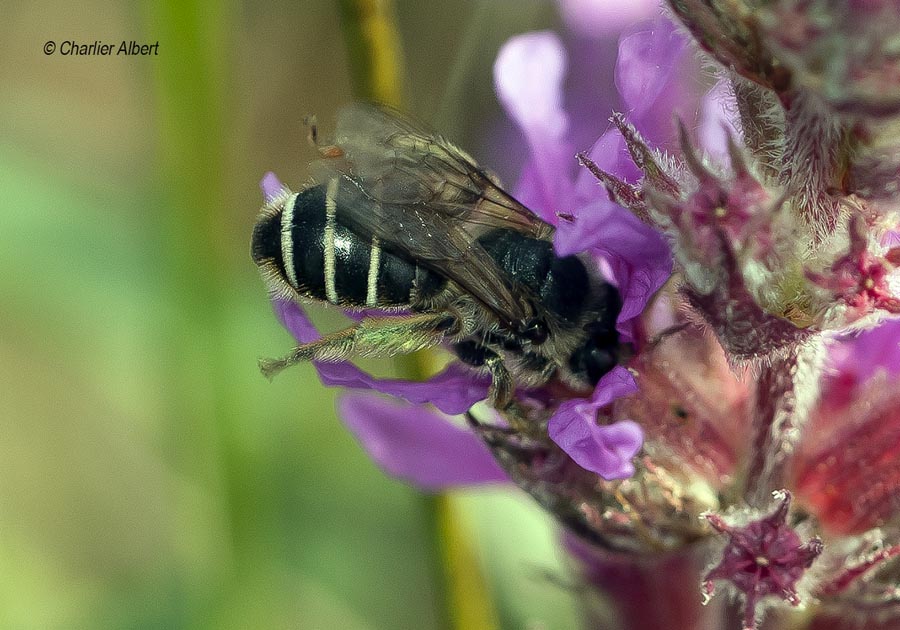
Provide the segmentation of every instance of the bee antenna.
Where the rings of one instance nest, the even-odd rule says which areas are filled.
[[[320,155],[325,159],[340,158],[344,156],[344,151],[339,146],[333,145],[321,145],[319,142],[317,120],[316,115],[308,115],[304,117],[303,122],[308,128],[307,138],[312,147],[317,150]]]
[[[308,131],[307,136],[308,140],[313,147],[318,148],[318,135],[317,118],[313,113],[312,115],[308,115],[303,118],[303,124],[306,126]]]

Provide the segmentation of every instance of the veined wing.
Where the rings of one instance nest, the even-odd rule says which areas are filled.
[[[340,219],[357,233],[378,237],[383,246],[400,251],[454,281],[491,311],[509,327],[516,328],[535,316],[539,301],[522,288],[491,258],[478,241],[479,237],[495,229],[509,229],[535,239],[550,240],[554,229],[509,195],[469,155],[441,137],[432,134],[394,112],[377,106],[360,104],[347,108],[340,113],[332,146],[323,151],[326,157],[313,166],[315,179],[323,183],[337,177],[342,178],[341,189],[358,198],[344,205],[352,210]]]

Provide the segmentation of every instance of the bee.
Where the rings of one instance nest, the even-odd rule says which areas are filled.
[[[284,358],[259,362],[263,373],[270,377],[290,365],[311,360],[334,362],[358,356],[384,357],[444,344],[464,363],[491,375],[489,401],[500,410],[511,403],[516,386],[536,387],[557,379],[578,390],[591,387],[617,364],[619,342],[614,322],[622,306],[617,290],[602,277],[590,255],[557,256],[552,245],[554,229],[501,188],[496,178],[458,147],[385,107],[358,103],[340,111],[332,143],[320,146],[313,123],[310,134],[323,157],[312,164],[313,182],[298,193],[285,190],[262,209],[252,233],[251,254],[272,296],[304,303],[326,303],[350,310],[379,309],[385,314],[366,318],[347,328],[297,347]]]

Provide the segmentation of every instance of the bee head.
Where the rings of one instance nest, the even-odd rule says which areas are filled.
[[[541,345],[546,342],[549,336],[549,330],[547,324],[543,319],[537,318],[532,318],[521,323],[519,329],[519,334],[524,338],[531,342],[531,344],[536,346]]]
[[[618,334],[614,327],[609,327],[600,322],[594,322],[585,326],[585,331],[590,334],[584,344],[573,353],[570,359],[570,367],[574,373],[582,376],[592,385],[596,385],[600,379],[617,365],[619,357],[619,341]]]

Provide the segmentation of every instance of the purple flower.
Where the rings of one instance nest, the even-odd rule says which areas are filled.
[[[562,83],[566,60],[565,48],[553,32],[540,32],[514,37],[501,49],[494,67],[495,87],[508,115],[518,124],[528,142],[531,154],[513,194],[539,212],[544,219],[557,225],[555,244],[560,255],[590,252],[612,282],[618,287],[623,303],[616,325],[625,340],[635,340],[634,322],[671,273],[671,259],[668,247],[661,235],[609,200],[598,186],[578,192],[577,181],[580,170],[571,158],[573,144],[567,135],[569,117],[563,107]],[[633,470],[630,461],[639,448],[642,434],[635,424],[623,421],[615,427],[598,427],[591,412],[626,392],[611,393],[617,380],[609,375],[601,381],[588,399],[575,399],[565,402],[550,420],[550,436],[579,464],[609,479],[629,476]],[[670,66],[664,64],[660,71],[662,79],[645,70],[648,81],[664,84]],[[649,58],[648,48],[662,57],[669,57],[671,51],[651,45],[641,49]],[[631,58],[631,48],[620,48],[619,64],[627,64]],[[666,27],[666,44],[674,37],[682,48],[684,43]],[[538,75],[542,80],[535,80],[535,68],[551,68]],[[650,36],[660,33],[657,29],[649,31]]]
[[[710,529],[685,529],[683,544],[671,545],[670,532],[700,516],[728,540],[721,546],[697,555],[695,566],[680,564],[681,580],[698,580],[705,574],[704,594],[712,595],[713,580],[729,583],[729,590],[743,594],[745,628],[756,628],[764,611],[785,601],[794,606],[820,600],[836,619],[815,628],[845,628],[862,609],[874,619],[896,618],[890,562],[900,554],[900,539],[897,532],[900,447],[900,328],[894,320],[859,335],[845,337],[831,344],[825,375],[802,391],[804,395],[816,392],[805,421],[794,430],[789,454],[773,449],[787,464],[776,480],[785,490],[775,511],[769,511],[767,497],[716,499],[735,495],[742,474],[753,483],[766,478],[774,464],[764,459],[755,465],[757,453],[772,447],[754,441],[754,426],[762,415],[772,412],[771,378],[783,378],[783,365],[774,370],[779,377],[754,370],[729,368],[722,348],[696,325],[689,325],[644,351],[634,365],[640,394],[617,401],[618,417],[634,418],[645,432],[648,450],[665,449],[643,460],[634,479],[639,486],[622,503],[622,511],[607,513],[608,524],[635,511],[641,523],[655,523],[637,539],[652,531],[652,545],[664,548],[658,567],[688,551],[697,538],[716,537]],[[586,557],[585,575],[611,593],[621,590],[598,578],[625,562],[628,554],[606,557],[596,551]],[[674,486],[679,492],[706,487],[711,494],[692,508],[654,495],[661,487],[666,494]],[[633,580],[638,584],[649,579],[650,567],[632,557]],[[678,614],[685,620],[679,629],[707,625],[688,607]],[[615,528],[605,524],[609,541],[616,541]],[[660,587],[659,598],[677,590]],[[685,476],[672,486],[671,473]],[[622,603],[624,610],[634,606],[635,601]],[[659,478],[656,466],[661,466],[666,473]]]
[[[518,125],[528,144],[529,156],[520,185],[513,191],[516,196],[546,221],[556,225],[558,212],[569,212],[574,202],[570,175],[574,150],[567,137],[569,118],[563,107],[563,86],[567,63],[567,54],[560,39],[552,31],[519,35],[506,42],[499,52],[494,65],[494,82],[498,97],[508,116]]]
[[[755,628],[759,602],[767,596],[776,596],[796,607],[801,601],[797,591],[797,584],[812,564],[823,552],[823,543],[817,536],[803,543],[795,530],[787,521],[791,498],[790,493],[782,492],[779,498],[779,503],[772,513],[741,525],[730,525],[718,515],[708,514],[705,518],[716,531],[727,535],[729,540],[722,553],[720,562],[713,568],[709,570],[704,578],[704,593],[707,598],[713,594],[715,580],[726,580],[745,596],[743,628]]]
[[[611,34],[618,34],[620,30],[633,24],[642,19],[650,17],[659,10],[658,0],[634,0],[627,2],[600,0],[558,0],[559,9],[566,26],[572,31],[581,35],[591,37],[600,37]]]
[[[262,191],[265,202],[268,203],[273,201],[286,190],[282,183],[275,174],[271,172],[267,172],[264,176],[260,183],[260,187]]]
[[[624,302],[617,325],[625,339],[635,339],[631,321],[642,313],[649,300],[671,274],[671,258],[668,247],[660,234],[611,201],[593,179],[591,185],[584,185],[589,175],[570,158],[573,145],[566,134],[570,119],[563,107],[561,68],[565,68],[566,51],[558,37],[551,31],[513,37],[501,50],[494,67],[495,87],[508,115],[518,124],[529,143],[531,154],[513,194],[557,226],[555,245],[560,256],[590,251],[607,272],[608,279],[618,287]],[[645,57],[641,75],[657,98],[669,79],[669,73],[685,44],[666,21],[658,21],[622,40],[616,74],[629,71],[638,51]],[[647,122],[671,115],[671,99],[646,110]],[[549,80],[521,81],[533,75],[533,67],[553,67]],[[617,151],[603,151],[604,156],[617,156]],[[599,142],[612,137],[608,132]]]
[[[897,205],[895,154],[887,159],[888,168],[858,176],[840,192],[826,183],[871,156],[867,149],[847,152],[844,138],[860,134],[861,147],[869,146],[867,134],[820,109],[812,112],[804,94],[795,92],[779,105],[770,94],[734,77],[720,82],[700,103],[700,119],[674,102],[666,107],[678,113],[681,131],[676,144],[652,114],[655,100],[668,98],[674,93],[640,72],[657,64],[677,67],[678,45],[671,42],[669,60],[654,60],[644,53],[643,43],[667,41],[662,31],[638,41],[623,40],[623,48],[631,51],[630,64],[620,62],[617,83],[631,108],[582,160],[615,201],[668,234],[682,281],[673,297],[678,325],[655,344],[641,348],[633,363],[640,393],[617,402],[614,417],[636,420],[645,432],[646,448],[633,479],[646,482],[623,502],[621,511],[606,512],[602,540],[629,549],[609,522],[636,512],[641,523],[652,523],[653,541],[669,551],[686,550],[688,541],[709,536],[711,531],[684,530],[684,546],[670,546],[668,536],[677,523],[689,522],[697,511],[653,494],[672,487],[669,474],[685,475],[673,486],[682,489],[705,487],[727,502],[708,502],[705,522],[731,539],[707,567],[707,594],[713,580],[725,580],[743,596],[745,628],[756,628],[764,610],[782,600],[795,605],[820,599],[830,610],[816,628],[842,628],[860,614],[873,623],[899,618],[887,566],[900,552],[897,533],[900,441],[898,328],[895,321],[832,344],[829,361],[824,362],[824,328],[840,331],[850,321],[861,327],[898,309],[895,270],[900,260],[891,235]],[[850,214],[845,233],[825,245],[838,226],[828,208],[843,193],[843,211]],[[761,517],[770,491],[786,488],[782,504],[769,516]],[[689,27],[708,28],[710,23],[700,10],[680,16]],[[757,108],[785,107],[783,127],[775,125]],[[869,183],[882,176],[894,181],[891,204],[881,205],[890,186]],[[730,32],[723,22],[722,31],[702,40],[704,47]],[[738,56],[754,51],[722,48],[718,53]],[[668,76],[683,85],[674,69]]]
[[[900,473],[897,466],[900,454],[900,320],[890,320],[859,334],[843,336],[830,347],[819,396],[810,414],[806,432],[794,458],[790,478],[798,501],[818,515],[823,529],[844,534],[859,534],[896,517],[898,508],[896,497],[900,487]],[[899,537],[893,543],[900,544]]]
[[[897,571],[900,537],[900,322],[883,318],[900,312],[898,229],[898,66],[896,1],[768,3],[670,2],[672,11],[696,40],[694,46],[663,18],[637,27],[621,39],[614,70],[619,102],[598,104],[577,103],[578,83],[612,59],[597,58],[589,69],[568,46],[596,28],[587,16],[605,9],[603,2],[563,1],[565,20],[583,22],[573,41],[543,31],[513,38],[501,49],[494,70],[498,98],[525,138],[527,160],[513,194],[556,228],[555,251],[592,261],[623,298],[615,327],[631,349],[625,364],[606,374],[591,392],[576,391],[560,380],[517,392],[514,404],[497,412],[467,414],[468,430],[417,403],[428,403],[447,414],[460,413],[485,396],[489,383],[456,366],[423,383],[373,378],[349,364],[317,365],[324,382],[392,394],[403,404],[356,393],[340,403],[348,425],[387,472],[428,488],[511,479],[565,525],[587,582],[605,591],[621,615],[597,627],[639,628],[760,627],[829,630],[859,627],[898,627]],[[296,305],[278,305],[280,316],[302,342],[318,335]],[[701,610],[696,594],[712,595],[713,583],[725,585],[742,600],[743,615],[718,600]],[[723,66],[706,80],[696,72],[696,45]],[[283,196],[278,181],[268,176],[263,185],[269,199]],[[598,141],[585,148],[580,134],[591,124]],[[784,603],[812,609],[793,618]]]

